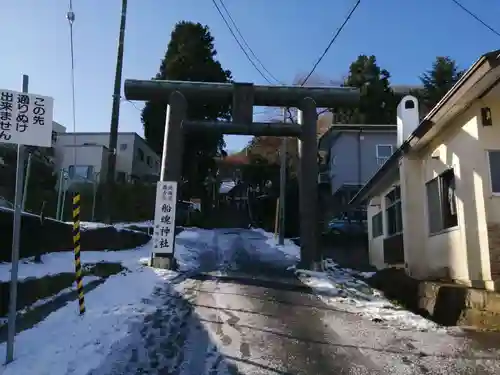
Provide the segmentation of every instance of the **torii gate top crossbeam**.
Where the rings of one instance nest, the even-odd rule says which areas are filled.
[[[303,98],[310,97],[316,102],[317,107],[353,107],[358,105],[360,94],[358,88],[344,87],[311,87],[289,86],[267,86],[253,85],[253,106],[297,107]],[[126,79],[124,86],[126,100],[153,100],[168,99],[173,91],[180,91],[188,99],[199,99],[207,102],[232,103],[233,99],[234,84],[228,83],[217,83],[157,80],[140,80]]]

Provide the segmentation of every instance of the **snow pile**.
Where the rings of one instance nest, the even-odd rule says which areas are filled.
[[[289,239],[285,239],[283,245],[279,245],[277,237],[272,233],[270,233],[259,228],[257,228],[252,230],[260,234],[266,238],[265,243],[267,246],[272,248],[281,252],[288,258],[295,258],[297,261],[300,260],[300,248],[293,241]]]
[[[69,293],[74,290],[74,287],[69,287],[61,290],[56,294],[46,298],[40,299],[18,311],[18,318],[38,307],[46,304],[54,300],[59,297]],[[85,286],[94,281],[100,280],[102,278],[95,276],[84,276],[82,279],[83,285]],[[7,317],[0,317],[0,325],[6,324],[8,320]]]
[[[329,259],[323,262],[324,272],[316,272],[305,270],[296,270],[296,274],[303,283],[315,290],[321,300],[328,305],[340,311],[357,314],[398,329],[404,329],[424,331],[433,330],[447,330],[437,324],[390,302],[379,291],[372,288],[359,277],[370,277],[372,273],[363,273],[348,269],[342,269]]]
[[[445,330],[437,324],[392,303],[383,296],[381,292],[372,288],[361,279],[370,278],[374,273],[370,272],[361,272],[354,270],[340,267],[330,259],[322,261],[322,272],[316,272],[307,270],[297,269],[296,274],[301,281],[312,288],[324,303],[338,310],[361,315],[376,321],[396,326],[400,329],[423,330]],[[273,234],[260,229],[252,229],[267,238],[265,242],[268,246],[280,251],[288,257],[300,258],[300,247],[287,238],[283,246],[279,246],[277,240]]]
[[[137,222],[121,223],[115,223],[113,226],[117,229],[126,229],[130,227],[146,228],[150,228],[153,227],[153,222],[152,220],[148,220],[148,221]]]
[[[30,258],[21,260],[19,264],[19,272],[18,277],[20,281],[27,278],[40,278],[49,275],[54,275],[67,272],[74,272],[74,255],[73,251],[50,253],[42,255],[42,263],[36,263]],[[137,248],[129,250],[109,251],[87,251],[81,252],[81,261],[83,265],[103,262],[110,263],[120,263],[126,267],[128,263],[133,266],[136,264],[138,259],[142,259],[144,264],[144,259],[149,259],[151,252],[150,244],[146,244]],[[196,232],[187,231],[183,231],[176,236],[176,247],[181,255],[184,251],[182,244],[177,244],[177,240],[183,241],[197,235]],[[10,275],[11,263],[0,263],[0,282],[10,281]]]
[[[114,252],[82,252],[82,262],[106,261],[111,262],[120,262],[130,271],[108,277],[107,281],[86,295],[86,314],[79,317],[76,303],[71,303],[54,312],[32,329],[21,332],[16,336],[15,347],[15,361],[4,368],[0,370],[1,375],[33,374],[42,375],[61,375],[70,373],[74,375],[83,375],[96,368],[108,354],[113,344],[127,336],[134,322],[141,323],[145,315],[149,314],[157,308],[147,300],[157,288],[178,275],[174,271],[156,270],[141,265],[141,259],[149,257],[151,250],[151,243],[135,250]],[[22,277],[37,276],[73,271],[72,253],[54,253],[44,257],[44,264],[19,264]],[[0,358],[5,358],[5,342],[0,347]],[[1,265],[2,276],[8,268]],[[177,249],[182,253],[183,245],[177,245]],[[178,237],[183,238],[182,232]]]
[[[328,258],[322,261],[322,268],[327,272],[334,273],[332,274],[337,274],[342,273],[346,278],[349,274],[351,276],[355,276],[367,279],[368,278],[372,277],[375,273],[376,272],[363,272],[354,270],[347,268],[340,268],[337,263],[333,262],[333,260]]]
[[[24,331],[16,336],[15,361],[6,367],[2,375],[32,374],[45,375],[61,375],[70,373],[74,375],[83,375],[99,365],[109,352],[113,344],[127,336],[131,325],[135,322],[140,323],[144,316],[155,311],[155,306],[148,304],[146,298],[153,293],[155,287],[159,281],[166,280],[175,276],[172,272],[156,272],[147,267],[128,274],[111,276],[107,281],[86,296],[86,314],[80,318],[75,303],[69,304],[50,315],[34,329]],[[0,357],[4,358],[5,344],[0,344]]]
[[[183,272],[192,270],[194,268],[198,268],[203,252],[206,251],[207,246],[207,242],[210,242],[211,238],[207,238],[208,234],[214,234],[210,231],[199,229],[197,230],[185,230],[178,235],[177,236],[175,254],[179,270],[179,271]],[[183,246],[181,251],[178,246]]]
[[[150,220],[151,221],[133,222],[129,222],[117,223],[110,225],[105,223],[80,221],[80,226],[82,231],[102,228],[106,228],[112,226],[118,231],[130,229],[132,227],[143,228],[145,229],[152,228],[154,222]],[[72,222],[65,222],[68,224],[72,224]]]
[[[59,252],[46,254],[42,255],[42,263],[36,263],[27,259],[20,261],[18,278],[21,281],[27,278],[40,278],[50,275],[56,275],[62,273],[74,272],[74,254],[72,250],[65,252]],[[125,263],[138,257],[149,257],[149,246],[146,245],[133,250],[113,251],[89,251],[81,252],[81,260],[82,264],[90,264],[102,262],[111,263]],[[10,275],[11,263],[0,263],[0,282],[10,281]]]
[[[94,222],[90,222],[82,221],[81,220],[80,225],[81,230],[88,230],[101,228],[105,228],[111,226],[109,225],[104,223]],[[72,225],[74,223],[70,222],[66,222],[66,224]]]

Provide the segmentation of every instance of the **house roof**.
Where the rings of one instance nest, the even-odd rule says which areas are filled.
[[[59,133],[58,136],[63,137],[68,137],[81,136],[104,135],[108,135],[111,133],[107,132],[65,132],[63,133]],[[146,147],[153,153],[158,157],[158,155],[152,148],[144,138],[137,133],[135,132],[118,132],[118,136],[122,135],[123,136],[129,135],[130,136],[134,136],[142,145]]]
[[[219,189],[219,193],[222,194],[228,194],[236,185],[236,183],[234,181],[230,180],[225,180],[227,181],[222,181],[220,186]]]
[[[484,97],[488,92],[500,82],[500,49],[483,55],[472,65],[447,93],[424,118],[413,132],[360,190],[348,204],[353,205],[358,205],[369,197],[371,193],[379,187],[395,169],[399,168],[399,160],[403,154],[410,150],[423,147],[451,120],[469,107],[474,100]]]
[[[249,160],[248,156],[244,153],[236,153],[234,154],[228,155],[224,157],[217,157],[215,158],[218,163],[220,163],[230,165],[244,165],[249,164]]]

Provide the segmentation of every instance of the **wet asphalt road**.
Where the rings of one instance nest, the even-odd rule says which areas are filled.
[[[263,243],[260,233],[244,230],[214,230],[212,236],[184,240],[183,245],[193,249],[191,264],[177,279],[174,286],[166,285],[158,289],[151,303],[159,306],[156,312],[130,329],[129,339],[116,346],[106,362],[92,373],[93,375],[128,374],[198,375],[241,374],[306,374],[310,375],[345,374],[500,374],[499,352],[477,347],[469,339],[444,332],[418,332],[383,326],[357,314],[342,312],[321,302],[311,291],[285,270],[295,260],[282,256],[280,269],[255,248]]]

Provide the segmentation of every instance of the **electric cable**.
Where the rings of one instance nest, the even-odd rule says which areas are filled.
[[[259,68],[255,63],[250,57],[248,53],[245,49],[242,44],[237,37],[229,23],[215,0],[212,0],[212,2],[216,8],[219,14],[223,20],[227,27],[230,32],[237,43],[239,47],[245,55],[249,61],[257,71],[269,84],[273,84],[272,83]]]
[[[340,34],[341,33],[359,5],[361,0],[357,0],[357,1],[337,31],[332,38],[323,52],[317,60],[309,73],[305,78],[301,84],[300,86],[304,86],[304,85],[314,72],[323,59],[325,57],[329,50],[337,39]]]
[[[477,15],[471,11],[460,2],[457,0],[450,0],[465,12],[475,19],[477,21],[496,35],[500,37],[500,32],[495,29],[484,21]]]
[[[229,19],[233,25],[236,31],[240,37],[242,42],[247,48],[250,53],[259,64],[262,68],[269,76],[270,77],[278,83],[282,85],[281,81],[274,76],[265,66],[250,46],[241,32],[226,6],[223,0],[219,0]]]

